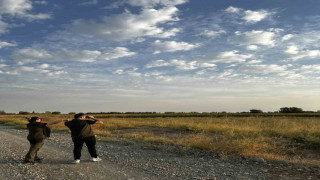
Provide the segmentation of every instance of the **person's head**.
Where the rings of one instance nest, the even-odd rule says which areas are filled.
[[[77,119],[85,119],[86,117],[87,116],[83,113],[78,113],[74,115],[74,118]]]
[[[29,120],[30,123],[36,122],[40,122],[41,120],[41,118],[39,117],[33,116],[35,117],[31,117]]]

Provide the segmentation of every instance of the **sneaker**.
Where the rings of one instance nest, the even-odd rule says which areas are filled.
[[[102,159],[98,157],[96,158],[92,158],[92,161],[95,162],[102,161]]]
[[[80,159],[77,159],[72,162],[74,164],[79,164],[80,163]]]
[[[37,157],[36,156],[35,161],[40,162],[42,162],[42,158]]]
[[[26,164],[36,164],[36,162],[35,161],[31,161],[25,160],[21,163]]]

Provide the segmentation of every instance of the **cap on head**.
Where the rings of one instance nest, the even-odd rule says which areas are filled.
[[[78,113],[74,115],[74,118],[77,119],[83,117],[81,116],[85,116],[85,114],[84,113]]]

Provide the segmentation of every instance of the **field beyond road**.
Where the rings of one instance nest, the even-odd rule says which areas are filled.
[[[257,116],[259,115],[244,117],[227,116],[198,117],[187,114],[174,117],[166,116],[161,117],[154,115],[149,116],[145,115],[130,114],[126,115],[102,114],[94,114],[95,117],[104,122],[102,125],[94,125],[94,129],[95,133],[101,136],[120,139],[126,139],[146,142],[150,144],[159,144],[172,145],[198,149],[215,152],[219,154],[222,158],[227,158],[234,155],[278,161],[284,161],[288,163],[320,167],[320,117],[314,117],[306,115],[302,117],[292,115],[270,116]],[[6,125],[13,125],[17,128],[24,128],[27,123],[24,119],[25,115],[0,115],[0,122]],[[35,116],[43,117],[46,122],[62,119],[72,119],[73,115],[69,115],[36,114],[34,115],[27,115],[28,117]],[[65,131],[68,129],[61,123],[52,127],[53,130],[60,130]]]

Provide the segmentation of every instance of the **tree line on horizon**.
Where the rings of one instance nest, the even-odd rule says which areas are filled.
[[[223,113],[221,114],[228,113],[234,113],[234,112],[230,112],[223,111],[219,112],[88,112],[85,114],[210,114]],[[261,113],[319,113],[320,111],[320,110],[316,111],[305,111],[301,108],[295,107],[283,107],[278,110],[279,111],[269,112],[265,112],[259,109],[250,109],[249,112],[235,112],[237,113],[252,113],[256,114]],[[0,110],[0,114],[18,114],[22,115],[37,114],[63,114],[59,111],[55,111],[51,112],[52,111],[46,111],[43,113],[39,113],[34,111],[30,112],[26,111],[20,111],[17,113],[7,113],[3,110]],[[76,114],[76,112],[70,112],[67,114]]]

